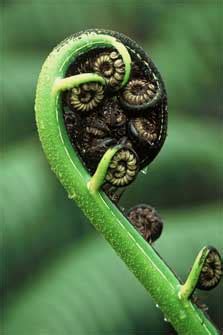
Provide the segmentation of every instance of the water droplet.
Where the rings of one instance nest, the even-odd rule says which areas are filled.
[[[77,194],[75,193],[71,193],[73,194],[68,194],[68,198],[71,199],[71,200],[76,198],[77,196]]]
[[[141,173],[145,175],[148,173],[148,168],[150,167],[147,166],[141,170]]]
[[[160,305],[156,304],[156,308],[159,308],[159,306]]]
[[[165,322],[169,322],[167,318],[165,316],[164,321]]]

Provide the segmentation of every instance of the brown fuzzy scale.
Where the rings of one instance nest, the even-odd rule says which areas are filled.
[[[210,290],[218,285],[222,277],[223,273],[223,266],[221,257],[217,250],[215,248],[211,248],[209,253],[206,259],[200,274],[200,276],[196,287],[202,290]]]
[[[111,147],[117,144],[117,143],[113,138],[109,137],[97,138],[85,133],[82,138],[82,145],[77,148],[86,166],[91,166],[91,171],[95,171],[97,167],[98,163],[97,157],[102,157],[105,151],[107,151],[109,147]]]
[[[81,119],[79,114],[77,113],[72,113],[74,112],[67,108],[65,109],[64,110],[64,119],[66,126],[67,131],[73,145],[74,147],[77,142],[78,144],[77,138],[79,138],[81,133]]]
[[[105,121],[108,126],[112,128],[117,128],[124,125],[127,121],[127,117],[124,111],[120,106],[117,100],[118,99],[108,99],[103,105],[101,110],[101,114]]]
[[[87,59],[86,61],[81,62],[79,66],[77,68],[77,73],[81,74],[82,73],[88,73],[93,72],[93,63],[91,59]]]
[[[158,239],[160,236],[162,232],[163,227],[163,223],[160,217],[157,213],[155,209],[147,205],[138,205],[131,209],[130,210],[127,214],[127,216],[131,223],[144,238],[146,240],[151,243]]]
[[[117,205],[121,197],[125,191],[127,189],[124,187],[120,188],[112,186],[111,184],[107,183],[106,182],[103,186],[103,190],[112,201],[113,202]]]
[[[98,138],[102,138],[108,136],[110,132],[110,130],[105,121],[103,118],[99,118],[97,114],[95,113],[94,113],[91,115],[86,117],[82,131],[82,133],[86,132],[86,133],[90,134],[94,137]]]

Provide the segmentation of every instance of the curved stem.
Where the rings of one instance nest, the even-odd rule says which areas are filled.
[[[44,150],[53,170],[67,191],[70,198],[74,199],[77,204],[95,227],[106,239],[146,289],[160,307],[166,318],[172,324],[179,334],[218,334],[217,330],[199,309],[188,300],[179,298],[180,283],[174,274],[155,251],[133,227],[127,219],[99,188],[102,182],[109,159],[100,163],[95,175],[92,179],[72,147],[65,128],[61,110],[61,103],[59,91],[52,93],[52,88],[55,83],[55,79],[64,77],[68,66],[79,54],[96,46],[102,47],[107,45],[116,46],[124,57],[126,74],[123,83],[125,83],[129,75],[131,63],[127,50],[114,38],[99,34],[89,33],[80,38],[69,38],[49,55],[43,67],[40,75],[37,90],[35,109],[39,134]],[[112,149],[106,158],[112,156]]]
[[[97,82],[102,84],[103,85],[107,84],[103,77],[93,73],[83,73],[85,74],[81,74],[68,77],[64,78],[57,78],[52,88],[52,92],[53,94],[57,94],[58,92],[67,90],[85,83],[92,82]]]
[[[181,288],[179,294],[180,299],[185,300],[189,299],[196,287],[200,274],[204,264],[209,252],[210,251],[208,247],[204,247],[199,253],[196,258],[191,270],[185,283]]]

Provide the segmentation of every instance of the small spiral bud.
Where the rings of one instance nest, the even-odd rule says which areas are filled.
[[[124,107],[125,107],[131,110],[138,110],[145,109],[151,107],[153,107],[161,97],[161,93],[159,88],[158,88],[152,83],[144,79],[132,79],[125,87],[122,92],[120,96],[120,101]]]
[[[150,100],[154,97],[155,93],[155,87],[153,84],[149,84],[146,80],[138,79],[134,79],[129,82],[123,91],[123,98],[130,104],[137,105],[141,105]]]
[[[102,85],[98,83],[90,83],[86,84],[83,84],[78,87],[73,88],[71,91],[70,98],[70,102],[73,107],[78,111],[87,112],[97,107],[103,99],[104,97],[104,90]]]
[[[128,211],[127,216],[131,223],[144,238],[146,240],[150,243],[151,243],[158,239],[162,233],[163,225],[162,219],[160,217],[157,213],[155,209],[150,206],[144,204],[142,205],[138,205],[134,207]]]
[[[222,277],[223,271],[223,266],[221,257],[217,249],[210,247],[210,249],[203,266],[201,271],[197,285],[197,288],[203,290],[210,290],[218,285]]]
[[[109,86],[113,88],[118,87],[122,81],[124,76],[125,70],[125,66],[123,61],[120,57],[118,53],[115,51],[113,51],[109,53],[101,53],[96,59],[93,65],[93,70],[97,73],[102,75],[107,81]]]
[[[150,120],[144,117],[135,117],[137,118],[131,120],[129,123],[129,128],[130,134],[142,141],[146,142],[151,145],[155,145],[154,144],[158,137],[157,132],[157,127],[156,123],[154,119],[150,119]]]
[[[138,172],[139,167],[137,154],[131,149],[129,148],[122,148],[114,155],[110,164],[106,177],[106,181],[107,181],[114,186],[121,187],[128,185],[134,180]]]

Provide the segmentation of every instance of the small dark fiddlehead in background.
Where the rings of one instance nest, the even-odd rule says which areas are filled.
[[[198,288],[198,289],[208,291],[216,287],[220,282],[222,278],[223,274],[223,262],[220,254],[217,249],[211,246],[207,246],[202,249],[197,256],[190,272],[186,281],[182,286],[179,293],[180,297],[184,299],[186,298],[190,298],[194,299],[193,295],[194,291]]]
[[[216,287],[219,283],[223,274],[223,266],[221,257],[217,249],[213,247],[209,247],[209,251],[207,256],[202,267],[199,278],[197,284],[197,288],[201,290],[210,290]]]
[[[143,205],[138,205],[132,208],[128,211],[127,216],[133,225],[140,233],[144,238],[144,239],[150,243],[151,243],[158,239],[160,236],[162,232],[163,228],[163,224],[162,220],[158,214],[155,209],[148,205],[142,204]]]

